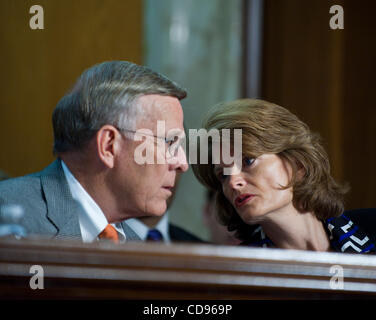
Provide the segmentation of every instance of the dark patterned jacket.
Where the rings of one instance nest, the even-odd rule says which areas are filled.
[[[349,253],[369,253],[376,254],[376,208],[372,208],[368,209],[361,209],[346,211],[339,217],[330,218],[323,222],[325,228],[329,235],[331,247],[333,251]],[[242,245],[258,247],[275,247],[272,242],[263,231],[261,226],[254,229],[254,231],[249,240],[242,243]]]

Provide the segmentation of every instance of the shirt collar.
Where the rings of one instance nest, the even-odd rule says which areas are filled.
[[[134,218],[132,218],[127,220],[127,223],[144,242],[147,238],[147,234],[150,228],[138,219]],[[155,227],[151,228],[152,229],[157,229],[162,235],[164,239],[164,242],[169,243],[171,242],[168,230],[168,212],[166,212]]]
[[[87,192],[73,175],[65,163],[61,160],[62,167],[70,189],[73,199],[79,202],[83,209],[84,210],[80,210],[79,217],[79,221],[83,242],[91,242],[97,239],[98,236],[104,229],[107,226],[108,222],[102,210]],[[123,230],[120,224],[112,224],[118,232],[120,237],[121,242],[125,240],[125,235]]]

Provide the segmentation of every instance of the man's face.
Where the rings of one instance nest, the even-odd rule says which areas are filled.
[[[120,211],[122,216],[132,217],[151,216],[159,216],[163,215],[167,208],[166,200],[172,195],[172,190],[175,184],[176,176],[178,172],[185,172],[188,168],[185,152],[180,146],[173,160],[165,152],[166,143],[164,137],[169,138],[169,134],[178,133],[184,133],[183,122],[183,111],[180,103],[178,99],[170,96],[154,95],[146,95],[140,97],[135,103],[137,108],[143,108],[143,116],[138,120],[136,130],[145,129],[151,130],[152,135],[157,136],[162,138],[157,138],[149,137],[140,141],[136,141],[127,137],[122,134],[121,146],[119,156],[116,161],[114,174],[112,183]],[[135,159],[135,150],[140,144],[144,145],[146,150],[154,152],[154,164],[138,164]],[[165,132],[157,131],[157,121],[164,121]],[[157,164],[157,159],[158,155],[163,158],[167,156],[163,164]]]

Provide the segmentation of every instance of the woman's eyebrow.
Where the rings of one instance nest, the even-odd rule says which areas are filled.
[[[223,168],[219,166],[215,166],[214,169],[214,174],[216,174],[220,171],[224,169]]]

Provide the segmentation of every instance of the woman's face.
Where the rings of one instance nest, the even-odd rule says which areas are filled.
[[[291,167],[277,155],[273,154],[264,154],[256,158],[252,158],[244,157],[242,167],[239,173],[231,175],[223,175],[224,164],[215,165],[214,171],[217,177],[222,184],[222,189],[225,196],[230,202],[236,210],[243,221],[248,224],[257,224],[271,217],[272,214],[287,209],[293,206],[292,201],[293,199],[292,188],[281,189],[288,184],[291,178]]]

